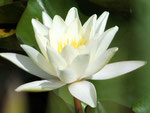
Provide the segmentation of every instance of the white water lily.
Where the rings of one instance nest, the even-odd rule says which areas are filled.
[[[68,88],[72,96],[84,102],[92,107],[96,107],[97,102],[97,98],[96,91],[94,85],[90,82],[85,80],[104,80],[116,77],[125,74],[138,68],[144,65],[146,63],[143,61],[126,61],[108,64],[107,64],[118,50],[119,48],[115,47],[108,49],[108,48],[115,35],[119,28],[116,26],[105,31],[104,32],[109,13],[105,11],[98,19],[96,14],[92,16],[85,22],[83,26],[82,26],[79,18],[78,13],[76,8],[71,8],[68,13],[65,22],[61,17],[57,15],[52,20],[46,12],[42,13],[43,20],[43,24],[36,19],[32,19],[32,23],[36,39],[41,52],[38,51],[32,47],[28,45],[20,45],[29,56],[26,56],[14,53],[0,53],[1,56],[9,60],[27,72],[28,72],[45,80],[31,82],[20,86],[15,91],[48,91],[56,89],[65,85],[68,85]]]

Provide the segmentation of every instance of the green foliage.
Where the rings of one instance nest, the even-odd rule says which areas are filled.
[[[72,113],[72,111],[71,110],[65,102],[53,92],[50,92],[50,99],[49,97],[50,101],[49,100],[50,103],[48,105],[48,112],[46,113]]]
[[[102,100],[104,101],[98,101],[97,107],[96,108],[92,108],[88,106],[87,107],[85,113],[133,113],[132,110],[126,107],[119,104],[115,103],[111,101],[106,101]]]
[[[59,88],[56,94],[60,97],[69,105],[73,107],[74,107],[74,103],[72,95],[70,94],[67,86],[62,86],[64,87]]]
[[[136,113],[150,113],[150,96],[146,97],[145,97],[139,100],[133,107],[133,111]]]

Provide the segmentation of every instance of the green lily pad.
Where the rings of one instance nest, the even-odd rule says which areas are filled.
[[[133,111],[136,113],[150,113],[150,96],[146,97],[145,97],[139,100],[133,107]]]
[[[60,97],[69,105],[73,107],[74,107],[74,101],[73,97],[70,93],[67,86],[62,86],[64,87],[59,88],[57,92],[55,93]]]
[[[127,107],[116,103],[111,101],[106,101],[102,100],[104,101],[98,101],[97,107],[96,108],[92,108],[89,106],[88,105],[85,111],[85,113],[134,113],[132,110]]]
[[[53,92],[50,92],[50,95],[48,107],[47,106],[48,110],[47,109],[48,112],[46,113],[72,113],[72,111],[66,103],[58,96]]]

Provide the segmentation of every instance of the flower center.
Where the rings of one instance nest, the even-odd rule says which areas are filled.
[[[66,39],[68,40],[62,40],[64,39],[59,40],[58,45],[58,52],[60,53],[62,50],[66,45],[70,45],[74,47],[76,49],[83,45],[86,45],[87,44],[87,40],[83,37],[82,38],[81,37],[78,41],[77,38],[73,38],[73,40],[69,40],[69,38]]]

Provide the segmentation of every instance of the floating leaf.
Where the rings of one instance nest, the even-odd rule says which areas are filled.
[[[133,111],[136,113],[150,113],[150,96],[146,97],[145,97],[139,100],[133,107]]]
[[[131,109],[127,108],[127,107],[116,103],[111,101],[106,101],[102,100],[104,101],[98,101],[97,107],[96,108],[92,108],[89,106],[87,106],[86,111],[85,113],[133,113]]]
[[[71,109],[70,109],[66,103],[58,96],[53,92],[50,92],[50,95],[48,107],[48,112],[46,113],[72,113]]]

